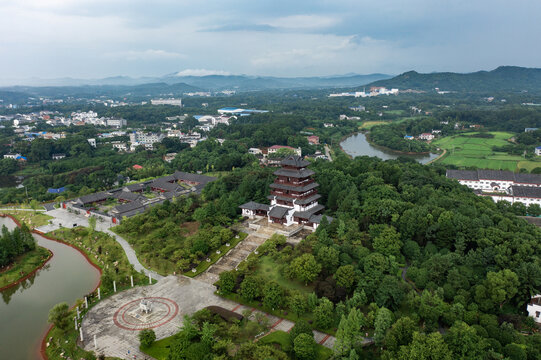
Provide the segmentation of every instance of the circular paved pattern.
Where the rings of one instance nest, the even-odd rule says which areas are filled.
[[[156,328],[161,326],[171,321],[178,314],[179,310],[178,304],[172,300],[161,297],[144,297],[129,302],[120,307],[115,313],[113,317],[114,324],[119,327],[126,330],[137,331],[145,329]],[[153,310],[148,316],[139,311],[139,304],[142,299],[152,301]]]

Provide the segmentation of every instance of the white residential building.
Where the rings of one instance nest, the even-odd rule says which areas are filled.
[[[537,156],[541,156],[541,146],[539,146],[535,148],[535,153]]]
[[[127,120],[125,119],[112,119],[112,118],[106,120],[106,125],[110,127],[120,128],[128,126],[127,125]]]
[[[532,296],[530,303],[527,304],[527,311],[529,316],[533,318],[535,322],[541,324],[541,294],[539,294],[533,297]]]
[[[423,133],[419,135],[419,139],[429,141],[433,140],[435,136],[431,133]]]
[[[170,98],[168,99],[152,99],[151,102],[152,105],[169,105],[178,106],[182,107],[182,100],[180,99]]]
[[[125,142],[115,141],[111,143],[113,148],[118,150],[120,152],[126,152],[128,151],[128,147],[126,143]]]
[[[4,159],[11,159],[15,160],[19,157],[21,157],[21,154],[17,153],[8,153],[3,156]]]
[[[132,152],[138,145],[144,145],[146,149],[153,150],[153,144],[161,142],[164,138],[164,135],[160,133],[150,133],[139,131],[134,132],[130,133],[130,139]]]
[[[248,152],[253,155],[258,155],[262,154],[262,150],[258,148],[249,148]]]
[[[96,139],[94,138],[91,138],[87,139],[87,140],[90,145],[91,146],[95,148],[96,148]]]

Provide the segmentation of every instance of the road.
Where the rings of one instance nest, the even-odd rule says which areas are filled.
[[[333,161],[330,153],[330,149],[326,143],[325,146],[325,154],[329,160],[330,161],[332,162]]]
[[[79,215],[71,213],[64,209],[55,209],[47,212],[47,215],[53,216],[52,224],[47,224],[36,229],[45,233],[59,229],[61,227],[72,227],[75,225],[88,227],[88,218],[83,215]],[[111,231],[112,223],[97,221],[96,226],[96,230],[104,232],[112,236],[122,247],[129,261],[133,266],[136,271],[143,271],[148,277],[149,273],[152,278],[159,280],[164,277],[155,272],[144,267],[139,261],[134,250],[131,246],[125,239]]]

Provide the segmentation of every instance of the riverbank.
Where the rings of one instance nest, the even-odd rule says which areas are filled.
[[[0,292],[15,286],[31,277],[47,263],[53,255],[51,251],[45,248],[37,246],[36,249],[22,255],[7,269],[0,273]]]
[[[96,287],[86,295],[89,309],[85,308],[83,299],[79,299],[70,310],[70,317],[76,316],[75,308],[80,307],[79,312],[81,316],[102,300],[115,294],[115,285],[117,293],[131,287],[131,276],[135,286],[148,284],[148,279],[145,275],[134,270],[122,248],[111,236],[105,233],[91,230],[86,228],[79,227],[71,229],[60,229],[44,235],[47,238],[62,243],[80,251],[89,263],[100,271],[100,280]],[[63,359],[62,354],[75,358],[85,358],[90,353],[82,349],[79,334],[72,322],[65,332],[51,325],[43,338],[40,352],[43,358],[47,360]],[[98,287],[101,291],[98,299]]]
[[[382,145],[380,145],[372,141],[369,135],[371,133],[368,131],[364,132],[363,133],[365,134],[366,138],[370,145],[377,147],[385,151],[391,152],[396,154],[399,155],[428,155],[432,153],[430,151],[422,152],[408,152],[396,150]]]
[[[422,164],[424,164],[438,156],[438,154],[432,153],[411,153],[394,151],[394,150],[371,143],[367,132],[355,132],[353,134],[343,137],[338,150],[343,152],[351,158],[358,156],[362,156],[377,157],[383,160],[394,160],[400,157],[405,157],[410,158]]]

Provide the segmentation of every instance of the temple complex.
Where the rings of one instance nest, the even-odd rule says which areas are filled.
[[[294,224],[303,225],[315,231],[323,217],[322,213],[324,206],[318,203],[318,199],[322,196],[318,194],[317,187],[320,185],[313,180],[314,171],[306,168],[310,163],[299,156],[294,155],[287,158],[280,162],[281,168],[275,171],[276,179],[270,186],[271,190],[269,197],[270,205],[261,204],[251,201],[240,206],[243,215],[250,218],[263,217],[267,217],[269,223],[275,223],[289,226]],[[327,218],[330,222],[333,219]]]

